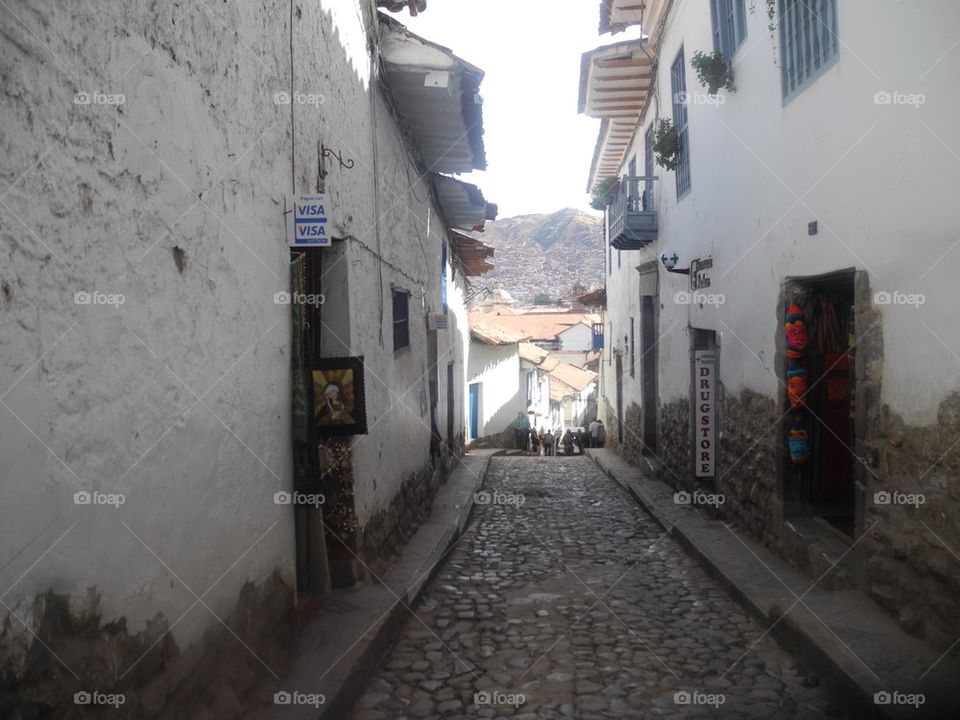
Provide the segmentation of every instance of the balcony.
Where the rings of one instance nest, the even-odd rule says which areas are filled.
[[[658,225],[654,189],[655,176],[641,176],[637,177],[625,176],[621,180],[619,189],[607,209],[608,236],[612,247],[619,250],[639,250],[657,239]]]

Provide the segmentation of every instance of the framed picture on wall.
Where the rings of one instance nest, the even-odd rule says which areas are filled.
[[[364,369],[362,357],[348,357],[344,358],[323,358],[314,360],[311,366],[311,373],[313,393],[313,420],[319,436],[330,436],[366,434],[367,430],[364,384]]]

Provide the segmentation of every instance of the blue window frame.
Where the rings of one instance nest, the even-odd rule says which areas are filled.
[[[442,304],[443,314],[448,314],[448,298],[447,275],[446,267],[447,263],[447,245],[444,241],[441,246],[442,250],[441,255],[441,284]]]
[[[713,33],[714,49],[728,58],[732,57],[743,42],[746,37],[746,15],[745,0],[710,0],[711,17]]]
[[[680,101],[686,99],[685,62],[684,49],[682,45],[671,67],[671,80],[673,123],[677,133],[679,149],[678,165],[675,172],[677,197],[678,201],[691,190],[691,180],[689,154],[689,138],[687,108],[686,103]]]
[[[836,0],[779,0],[780,21],[781,75],[783,100],[786,104],[813,82],[839,59],[839,45]]]

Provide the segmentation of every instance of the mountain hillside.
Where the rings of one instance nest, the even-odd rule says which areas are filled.
[[[531,302],[536,295],[544,293],[555,299],[569,297],[573,286],[579,282],[587,289],[604,285],[605,261],[603,231],[603,219],[574,209],[567,208],[551,214],[523,215],[487,223],[485,232],[471,234],[494,248],[494,269],[477,280],[489,288],[501,287],[521,302]]]

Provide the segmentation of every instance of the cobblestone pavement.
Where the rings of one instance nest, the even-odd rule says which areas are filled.
[[[500,457],[492,460],[483,489],[488,504],[475,506],[470,528],[450,554],[397,641],[353,709],[354,720],[394,718],[619,718],[676,717],[813,718],[843,715],[822,687],[752,621],[631,497],[585,458]]]

